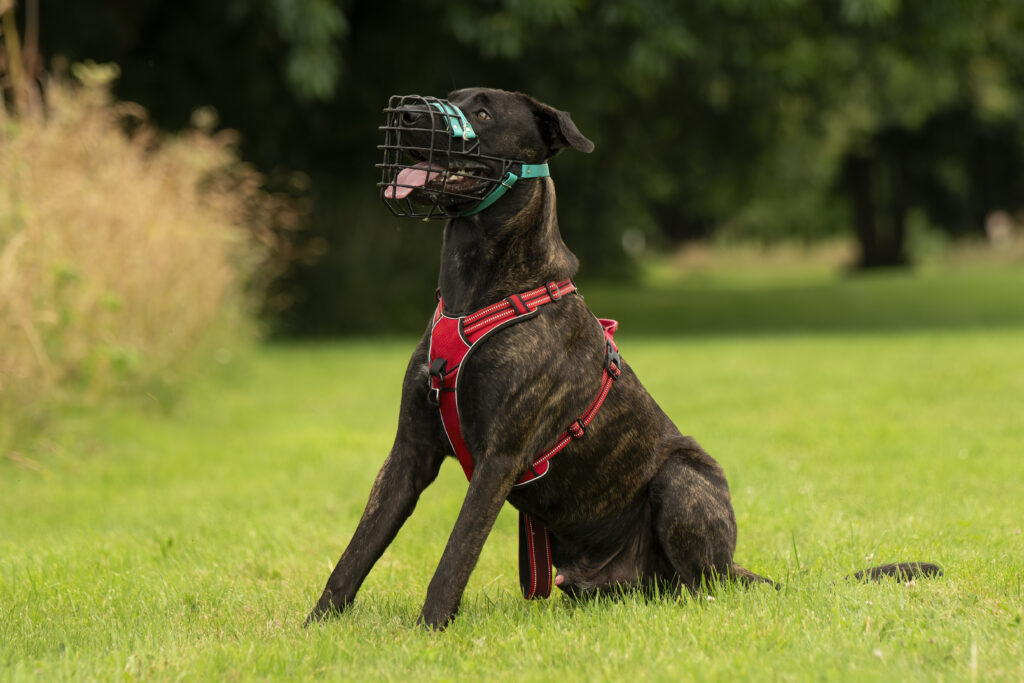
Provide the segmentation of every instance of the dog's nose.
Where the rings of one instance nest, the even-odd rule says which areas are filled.
[[[401,121],[403,125],[408,126],[414,125],[421,121],[423,117],[423,112],[406,109],[401,115]]]

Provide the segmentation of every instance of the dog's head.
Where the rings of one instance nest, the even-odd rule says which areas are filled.
[[[523,94],[488,88],[468,88],[451,92],[446,100],[415,95],[392,97],[386,110],[384,158],[382,165],[381,197],[397,215],[425,218],[443,218],[473,214],[518,179],[548,175],[544,163],[561,149],[569,147],[586,152],[593,151],[594,144],[582,135],[568,114]]]

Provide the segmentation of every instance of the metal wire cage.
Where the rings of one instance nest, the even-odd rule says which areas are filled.
[[[383,162],[376,166],[381,168],[380,193],[381,199],[395,215],[426,219],[455,217],[469,214],[500,184],[502,178],[514,162],[481,154],[479,140],[469,121],[459,108],[446,100],[428,96],[411,95],[399,96],[391,96],[385,110],[385,125],[378,127],[385,132],[384,144],[377,147],[383,151]],[[501,171],[492,178],[491,166],[483,164],[483,160],[501,162]]]

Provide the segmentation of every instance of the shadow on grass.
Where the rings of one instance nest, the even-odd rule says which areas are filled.
[[[1024,326],[1024,268],[1000,268],[868,275],[836,275],[809,282],[782,283],[764,279],[754,282],[737,278],[689,279],[647,287],[619,286],[602,283],[579,283],[591,309],[600,316],[617,319],[628,334],[734,334],[987,329]]]

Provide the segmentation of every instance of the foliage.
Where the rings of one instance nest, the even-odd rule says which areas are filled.
[[[113,101],[108,94],[111,67],[76,65],[80,88],[54,80],[45,90],[46,117],[26,116],[8,119],[0,134],[0,376],[0,448],[18,428],[32,427],[68,402],[90,401],[129,389],[156,392],[174,386],[198,356],[211,362],[214,348],[223,356],[254,332],[253,317],[279,254],[275,229],[296,218],[285,200],[265,194],[259,173],[238,161],[231,133],[212,134],[195,128],[173,138],[161,138],[138,106]]]
[[[553,162],[563,233],[588,272],[617,277],[635,275],[637,245],[661,246],[711,236],[727,240],[819,239],[853,231],[862,243],[862,261],[907,262],[907,235],[913,215],[952,235],[979,234],[987,213],[999,208],[1014,213],[1024,204],[1024,46],[1024,6],[1014,0],[942,0],[928,4],[877,0],[710,0],[679,4],[660,0],[512,0],[330,4],[322,0],[234,0],[230,3],[163,3],[156,0],[82,0],[69,6],[41,5],[49,52],[118,61],[125,68],[118,95],[147,104],[164,126],[184,126],[197,103],[212,103],[226,124],[242,132],[242,153],[268,173],[272,185],[313,201],[308,237],[320,260],[291,275],[291,328],[308,333],[378,329],[383,317],[408,330],[422,326],[436,280],[437,229],[395,220],[376,202],[374,184],[379,111],[391,93],[443,93],[456,86],[485,84],[526,91],[570,112],[598,149],[588,156],[566,152]],[[378,307],[361,305],[367,287],[375,287]],[[309,183],[293,184],[294,169],[308,173]],[[81,31],[93,21],[110,30]]]
[[[832,234],[859,220],[858,209],[869,212],[870,230],[888,230],[877,223],[896,210],[901,223],[909,206],[935,210],[952,189],[929,166],[940,159],[969,178],[992,161],[968,153],[955,155],[936,137],[958,134],[925,130],[931,123],[951,112],[962,112],[958,135],[976,138],[1010,121],[1017,125],[1002,131],[1003,155],[1016,160],[1012,171],[996,183],[969,180],[958,196],[967,204],[988,195],[980,215],[934,216],[938,225],[962,232],[967,224],[980,231],[986,210],[1023,207],[1020,121],[1024,112],[1024,90],[1015,31],[1024,26],[1024,12],[1016,2],[985,4],[956,0],[926,5],[876,0],[837,2],[749,2],[726,0],[686,4],[638,0],[627,3],[551,3],[561,9],[540,15],[529,3],[504,2],[498,11],[471,3],[444,3],[453,34],[486,54],[497,44],[508,59],[554,52],[556,63],[571,65],[553,73],[560,99],[579,111],[600,111],[597,135],[616,140],[616,149],[600,167],[620,193],[636,198],[611,215],[617,223],[637,222],[651,233],[699,234],[713,227],[732,236],[813,237]],[[844,170],[851,157],[866,160],[870,196],[862,197]],[[482,28],[475,31],[458,30],[464,23]],[[605,205],[587,223],[598,222]],[[832,190],[851,203],[845,208]],[[544,76],[525,79],[544,84]]]
[[[341,67],[337,41],[347,33],[348,27],[342,11],[330,0],[232,0],[228,5],[229,18],[239,22],[250,12],[263,12],[276,27],[280,37],[288,46],[284,64],[284,71],[288,85],[301,100],[320,100],[328,98],[336,93]]]
[[[911,321],[904,330],[877,323],[877,306],[848,306],[848,327],[774,334],[639,336],[631,325],[620,331],[622,353],[669,415],[721,462],[729,478],[740,529],[738,560],[784,583],[783,591],[720,589],[711,600],[626,598],[573,607],[558,593],[549,601],[526,603],[516,594],[516,515],[502,512],[474,572],[457,621],[445,634],[428,634],[412,626],[466,490],[458,465],[449,461],[364,585],[350,614],[307,631],[300,624],[362,513],[367,492],[393,438],[398,392],[412,340],[355,340],[329,344],[275,345],[256,351],[243,370],[233,364],[201,381],[168,415],[105,409],[54,424],[49,445],[0,465],[0,676],[15,679],[296,679],[316,676],[347,679],[644,680],[851,680],[1020,679],[1024,674],[1021,517],[1018,401],[1024,389],[1024,324],[1019,307],[998,331],[975,327],[959,304],[952,319],[913,327],[915,311],[944,295],[942,274],[923,279],[911,297],[896,277],[843,279],[834,274],[817,288],[819,300],[840,302],[872,281],[876,298]],[[863,586],[837,579],[852,570],[891,559],[931,559],[944,564],[944,579]],[[1000,268],[1008,290],[987,287],[988,267],[957,271],[965,297],[992,311],[1024,284],[1020,268]],[[702,283],[711,298],[742,294],[746,277],[731,270]],[[776,291],[775,310],[799,311],[786,271],[760,284]],[[654,328],[664,316],[641,289],[629,295],[635,319]],[[617,314],[618,305],[583,285],[596,312]]]

